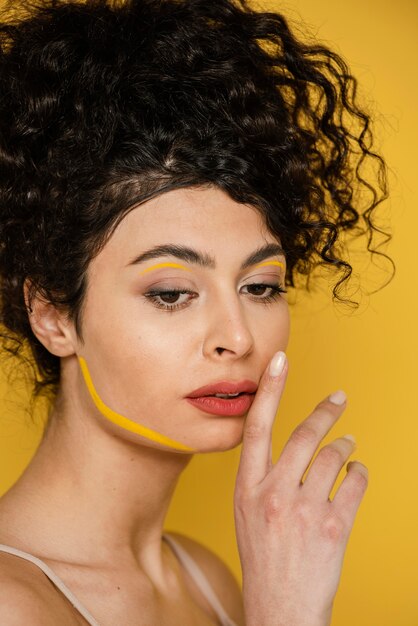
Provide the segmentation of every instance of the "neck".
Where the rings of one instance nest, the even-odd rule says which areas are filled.
[[[0,500],[2,515],[2,543],[17,541],[22,550],[34,548],[37,553],[59,561],[100,566],[112,561],[115,555],[128,566],[147,568],[147,564],[161,560],[161,538],[165,518],[180,475],[190,461],[193,455],[166,451],[121,438],[103,428],[96,419],[86,415],[73,396],[70,403],[60,396],[55,403],[46,432],[31,462],[15,485]]]

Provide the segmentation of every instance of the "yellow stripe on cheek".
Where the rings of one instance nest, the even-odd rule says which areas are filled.
[[[94,387],[85,359],[79,355],[78,358],[81,369],[86,385],[93,400],[97,408],[108,420],[122,428],[140,435],[154,441],[165,445],[172,448],[190,452],[195,452],[197,451],[179,442],[173,440],[153,430],[139,424],[115,412],[102,401]]]

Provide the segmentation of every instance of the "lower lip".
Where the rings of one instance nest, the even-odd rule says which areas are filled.
[[[233,399],[224,399],[211,396],[192,398],[186,398],[191,404],[208,413],[218,415],[223,415],[238,416],[243,414],[248,411],[252,404],[255,394],[244,394]]]

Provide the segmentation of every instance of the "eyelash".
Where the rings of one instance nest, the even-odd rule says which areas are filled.
[[[145,297],[153,302],[157,308],[171,312],[186,307],[187,303],[176,304],[172,305],[163,305],[158,302],[157,298],[164,295],[191,294],[195,293],[193,291],[184,289],[185,290],[154,290],[143,295]],[[255,283],[246,285],[244,287],[261,287],[270,288],[273,292],[268,296],[256,298],[254,301],[260,301],[264,304],[268,304],[281,298],[281,293],[286,293],[288,292],[279,285],[262,283]]]

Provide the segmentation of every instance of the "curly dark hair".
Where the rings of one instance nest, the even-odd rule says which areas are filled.
[[[372,213],[387,195],[385,161],[373,151],[369,116],[357,105],[357,83],[341,56],[322,45],[298,39],[281,13],[253,10],[245,0],[88,0],[82,3],[62,0],[35,0],[9,6],[0,21],[0,255],[2,339],[5,351],[21,357],[26,345],[35,370],[33,398],[46,391],[57,394],[60,378],[60,358],[50,353],[33,334],[23,293],[26,279],[31,287],[28,308],[34,292],[55,305],[73,320],[81,342],[83,303],[86,292],[86,270],[124,216],[137,204],[174,188],[215,185],[237,202],[251,204],[261,213],[269,230],[280,239],[287,258],[286,286],[295,287],[295,277],[309,274],[320,263],[343,273],[333,289],[333,298],[341,299],[338,292],[353,270],[339,250],[343,233],[368,236],[367,249],[373,254],[384,254],[371,248],[373,232],[392,238],[372,222]]]

